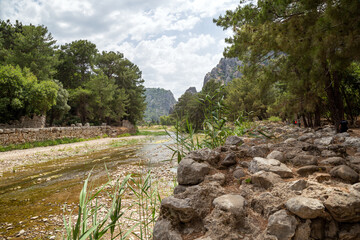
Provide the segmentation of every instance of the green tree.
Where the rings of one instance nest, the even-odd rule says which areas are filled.
[[[34,114],[42,115],[46,113],[56,102],[58,87],[53,81],[43,81],[39,83],[34,75],[26,67],[23,71],[19,66],[15,67],[9,65],[4,66],[0,66],[0,118],[1,122],[7,122],[10,120],[17,120],[22,116],[26,115],[30,116]]]
[[[4,64],[18,65],[22,68],[29,68],[32,73],[36,76],[39,81],[51,80],[56,71],[55,67],[57,63],[57,59],[55,55],[55,44],[56,42],[48,31],[46,27],[42,26],[36,26],[32,25],[22,26],[18,23],[12,27],[9,22],[7,26],[1,28],[2,34],[4,38],[5,46],[2,58],[3,58]],[[13,32],[9,32],[11,27]]]
[[[113,78],[118,89],[124,89],[125,93],[128,97],[128,104],[130,107],[126,108],[126,113],[123,117],[133,123],[142,120],[144,112],[146,107],[145,98],[145,89],[143,85],[144,81],[142,78],[142,74],[140,70],[137,66],[127,59],[121,53],[117,52],[116,53],[111,51],[112,52],[102,52],[102,54],[97,57],[96,69],[103,72],[108,78]]]
[[[61,46],[60,50],[57,53],[59,59],[59,63],[57,66],[57,73],[55,76],[55,78],[60,80],[63,84],[66,89],[75,89],[82,86],[90,81],[92,70],[94,66],[96,57],[98,52],[96,45],[86,40],[78,40]]]
[[[54,80],[54,81],[58,86],[58,92],[56,100],[56,104],[52,106],[52,108],[48,111],[47,115],[49,124],[51,126],[53,125],[54,121],[58,121],[61,123],[62,120],[65,114],[70,110],[70,106],[68,104],[69,96],[69,92],[65,89],[64,89],[62,84],[59,80]]]
[[[306,66],[310,66],[308,74],[302,74],[297,75],[303,80],[308,75],[312,82],[319,82],[326,94],[326,99],[328,103],[328,108],[334,123],[338,124],[343,118],[344,113],[343,98],[340,87],[342,81],[341,74],[350,66],[351,62],[358,60],[360,55],[359,38],[359,28],[360,20],[358,16],[360,9],[360,2],[348,0],[331,1],[327,0],[314,1],[310,0],[281,0],[277,1],[259,0],[256,5],[252,3],[241,5],[234,11],[227,11],[226,15],[216,20],[217,25],[234,30],[234,36],[226,40],[230,45],[224,53],[228,56],[237,56],[241,60],[256,64],[260,64],[271,57],[277,58],[280,54],[292,59],[288,63],[295,64],[297,69],[303,69],[302,65],[307,61]]]

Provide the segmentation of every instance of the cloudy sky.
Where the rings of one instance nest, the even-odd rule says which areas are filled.
[[[99,0],[0,0],[0,19],[20,20],[24,24],[45,25],[59,44],[69,43],[75,40],[85,39],[95,43],[100,51],[120,51],[130,60],[139,66],[143,73],[146,87],[158,87],[171,90],[177,99],[189,86],[195,86],[197,90],[201,90],[204,77],[219,61],[225,46],[224,39],[231,32],[225,32],[211,21],[229,9],[234,9],[238,4],[240,0]]]

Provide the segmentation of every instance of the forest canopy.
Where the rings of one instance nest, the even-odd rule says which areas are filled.
[[[225,50],[224,55],[228,57],[238,57],[243,63],[244,82],[233,87],[232,92],[240,88],[246,89],[246,85],[252,84],[252,95],[257,94],[259,108],[254,107],[256,111],[261,111],[262,106],[266,105],[268,114],[279,115],[285,119],[294,116],[302,117],[306,125],[313,126],[319,125],[321,116],[329,116],[336,125],[345,117],[352,120],[360,114],[359,103],[359,91],[360,23],[360,2],[351,0],[317,0],[282,0],[276,1],[260,0],[255,4],[251,1],[244,1],[233,11],[227,11],[225,15],[213,20],[217,25],[233,31],[233,36],[225,39],[229,45]],[[268,103],[269,98],[274,97],[273,104]],[[267,95],[264,100],[258,99]],[[231,92],[229,97],[235,96]]]
[[[66,125],[77,122],[99,124],[103,123],[114,124],[119,124],[125,119],[135,123],[143,118],[143,113],[146,107],[142,74],[139,68],[133,63],[126,59],[122,53],[110,51],[100,53],[95,44],[85,40],[79,40],[59,46],[55,46],[56,42],[45,26],[24,25],[17,21],[13,24],[9,21],[0,21],[0,123],[8,123],[13,120],[18,120],[23,116],[46,115],[48,124]]]

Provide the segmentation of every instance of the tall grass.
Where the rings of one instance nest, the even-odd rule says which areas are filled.
[[[65,234],[62,239],[71,240],[80,240],[89,239],[93,240],[102,239],[128,239],[132,236],[138,239],[152,239],[152,233],[159,211],[161,199],[157,186],[153,180],[150,171],[145,175],[137,177],[133,175],[127,175],[121,182],[118,178],[114,186],[111,186],[111,181],[110,176],[108,182],[101,187],[92,194],[88,188],[88,184],[90,176],[85,180],[79,199],[79,205],[77,218],[76,222],[72,223],[70,215],[67,220],[64,214],[64,222]],[[99,204],[97,199],[100,195],[105,193],[105,189],[109,188],[113,189],[107,194],[111,203],[109,206],[103,203]],[[122,203],[126,198],[129,203],[129,196],[133,196],[130,206],[126,206]],[[130,222],[133,226],[127,227],[123,222]]]

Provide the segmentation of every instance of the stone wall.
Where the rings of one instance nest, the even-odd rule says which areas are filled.
[[[38,128],[8,128],[0,129],[0,144],[3,145],[16,144],[28,142],[51,140],[66,138],[91,138],[99,136],[102,136],[106,134],[111,137],[115,137],[121,134],[128,133],[134,133],[136,129],[132,128],[122,127],[100,126],[85,126],[81,127],[60,127]]]
[[[36,115],[31,118],[27,116],[22,116],[19,121],[13,121],[8,124],[0,124],[0,128],[44,128],[45,126],[46,120],[46,116],[36,116]]]

